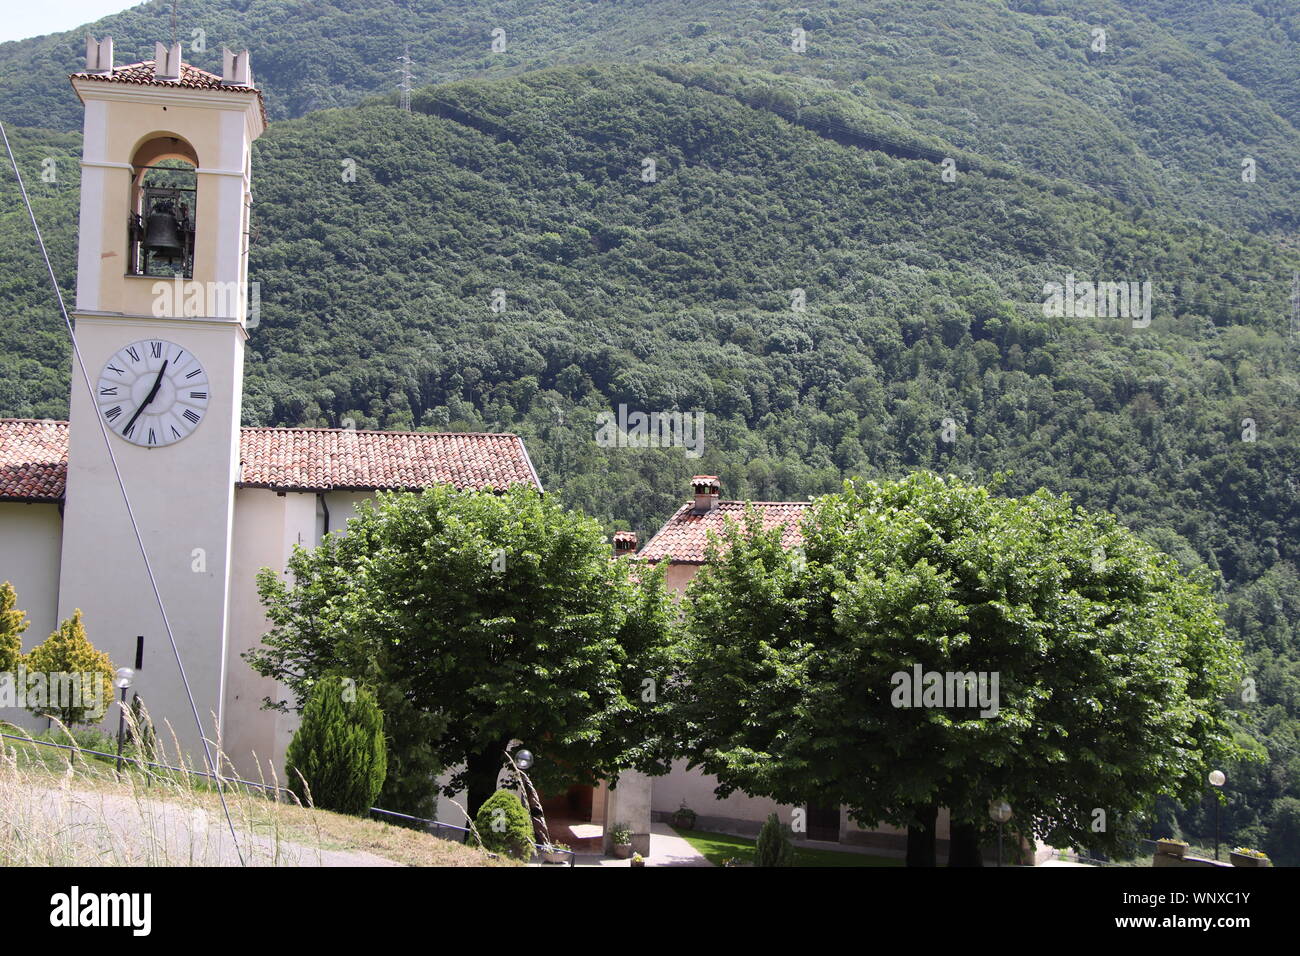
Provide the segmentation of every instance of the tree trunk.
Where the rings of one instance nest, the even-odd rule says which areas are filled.
[[[503,754],[504,747],[494,747],[486,751],[468,756],[466,760],[467,775],[466,808],[471,818],[475,817],[482,805],[497,789],[499,776],[505,762]]]
[[[936,867],[936,851],[935,834],[938,810],[936,804],[917,808],[915,812],[918,822],[908,827],[906,865],[910,867]]]
[[[952,821],[950,825],[950,833],[948,863],[948,867],[979,867],[984,865],[980,846],[980,827],[976,824]]]

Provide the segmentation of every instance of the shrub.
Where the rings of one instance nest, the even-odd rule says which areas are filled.
[[[632,833],[631,829],[627,824],[619,823],[611,828],[611,841],[613,845],[630,845],[632,841]]]
[[[21,658],[22,641],[21,634],[28,626],[24,612],[16,607],[16,591],[9,582],[0,583],[0,674],[15,671]]]
[[[36,716],[56,718],[69,727],[79,724],[93,723],[102,718],[112,704],[114,668],[107,654],[94,648],[87,637],[80,610],[76,610],[72,618],[64,621],[46,640],[32,650],[23,660],[29,676],[36,674],[46,675],[47,699],[44,704],[34,703],[27,708]],[[89,687],[82,683],[80,699],[59,701],[53,684],[72,675],[91,675]]]
[[[515,794],[507,790],[499,789],[482,804],[475,819],[475,825],[483,845],[489,851],[506,854],[522,859],[530,858],[533,850],[533,824],[529,813]]]
[[[290,786],[302,801],[326,809],[357,815],[366,813],[381,789],[387,772],[387,753],[383,729],[384,719],[372,693],[367,688],[355,688],[355,699],[350,691],[353,684],[332,676],[319,682],[313,688],[303,711],[303,721],[286,752],[286,769]]]
[[[763,825],[757,838],[754,865],[758,867],[788,867],[793,865],[793,846],[786,835],[786,831],[780,822],[775,812],[772,812]]]

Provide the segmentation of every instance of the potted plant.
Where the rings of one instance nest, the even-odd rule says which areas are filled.
[[[542,846],[542,862],[545,864],[568,864],[571,849],[568,845],[561,843],[553,843]]]
[[[629,858],[632,854],[632,831],[625,823],[620,823],[613,826],[610,833],[613,851],[615,856],[620,859]]]
[[[1250,848],[1236,847],[1230,853],[1230,861],[1233,866],[1248,867],[1271,867],[1271,861],[1265,853]]]
[[[629,864],[634,867],[643,867],[646,865],[643,857],[638,853],[634,853]]]
[[[1184,857],[1186,851],[1189,845],[1187,842],[1171,838],[1162,838],[1157,841],[1157,852],[1180,858]]]
[[[672,826],[677,829],[693,830],[696,822],[697,814],[687,806],[683,800],[678,810],[674,811],[671,820]]]

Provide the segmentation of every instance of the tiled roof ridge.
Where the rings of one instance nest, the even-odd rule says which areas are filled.
[[[403,436],[437,436],[470,437],[519,438],[519,434],[510,432],[440,432],[406,431],[375,429],[356,429],[310,426],[240,426],[242,431],[318,432],[364,434]]]
[[[763,514],[764,530],[783,526],[782,543],[784,547],[794,547],[802,541],[802,533],[793,512],[804,512],[814,503],[810,500],[796,501],[760,501],[738,500],[719,501],[708,511],[697,511],[694,500],[688,500],[671,515],[635,557],[649,563],[665,560],[678,564],[703,564],[708,533],[721,531],[724,520],[738,521],[743,511],[752,505]],[[783,516],[778,513],[784,508],[790,513]]]
[[[261,426],[240,426],[238,486],[288,491],[375,490],[418,489],[445,483],[463,488],[503,490],[514,484],[530,484],[542,491],[542,485],[522,437],[514,433],[482,432],[419,432]],[[67,473],[68,422],[56,419],[0,419],[0,501],[59,501],[65,493]]]
[[[225,81],[223,77],[182,60],[178,78],[156,77],[156,60],[150,59],[134,63],[114,66],[110,72],[93,72],[85,70],[72,73],[69,77],[70,81],[92,81],[100,83],[124,83],[142,86],[156,86],[177,89],[194,89],[233,92],[257,97],[261,116],[264,126],[268,123],[265,100],[262,90],[255,86]]]
[[[153,58],[136,62],[113,66],[111,72],[78,71],[71,74],[74,78],[107,81],[184,85],[187,74],[198,74],[198,78],[211,81],[214,88],[249,93],[261,93],[259,89],[253,86],[224,82],[223,77],[188,62],[181,61],[181,77],[157,77],[156,72],[156,62]],[[147,67],[148,77],[141,75]]]

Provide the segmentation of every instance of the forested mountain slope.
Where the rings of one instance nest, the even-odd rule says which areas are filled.
[[[181,5],[178,34],[192,62],[219,72],[221,44],[254,50],[254,67],[274,120],[358,101],[394,89],[398,56],[409,46],[419,84],[497,76],[560,63],[664,61],[759,65],[799,80],[788,92],[792,109],[816,105],[827,88],[851,93],[863,121],[943,139],[970,152],[1083,183],[1140,204],[1175,204],[1186,213],[1271,229],[1294,229],[1300,173],[1300,132],[1297,120],[1299,11],[1288,0],[929,0],[834,0],[800,7],[766,0],[190,0]],[[73,130],[81,116],[65,78],[82,61],[84,30],[0,45],[0,116],[15,124]],[[89,25],[90,33],[114,35],[120,62],[152,57],[154,41],[170,36],[171,3],[157,0]],[[1243,158],[1255,159],[1259,177],[1249,185],[1239,180]],[[492,53],[493,30],[503,31],[504,51]],[[805,31],[805,50],[793,51],[795,28]],[[194,49],[194,30],[201,30],[202,51]]]

